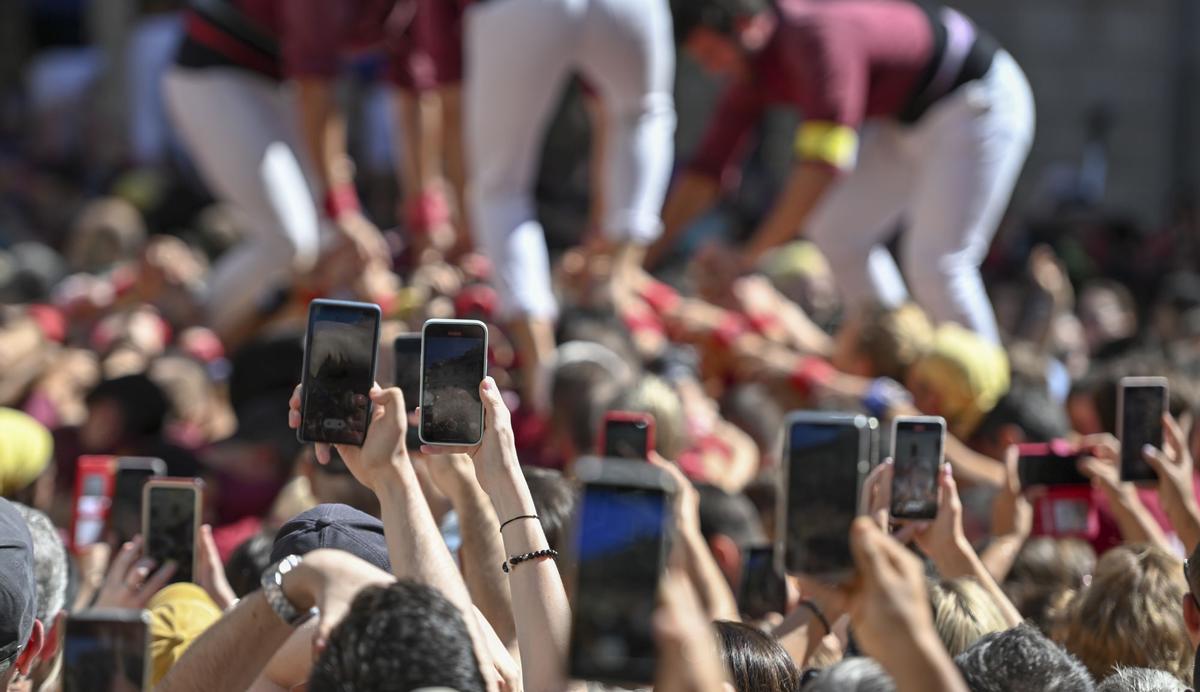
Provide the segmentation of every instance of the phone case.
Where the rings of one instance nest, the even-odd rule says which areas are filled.
[[[426,332],[431,325],[451,325],[472,326],[478,328],[482,332],[484,358],[483,371],[485,378],[487,374],[487,355],[489,351],[488,330],[486,324],[478,320],[454,320],[432,319],[425,322],[422,329],[421,368],[419,390],[421,397],[425,390],[425,338]],[[418,424],[418,435],[421,442],[428,445],[439,445],[468,446],[477,444],[482,441],[482,437],[484,433],[484,425],[480,425],[480,434],[478,438],[472,441],[458,442],[449,443],[431,440],[425,434],[424,418],[423,414]],[[484,421],[483,406],[481,401],[479,415],[481,421]]]
[[[1125,392],[1127,388],[1146,387],[1162,388],[1163,404],[1161,409],[1165,412],[1169,410],[1169,401],[1168,382],[1167,378],[1160,376],[1132,376],[1121,378],[1118,385],[1116,418],[1117,436],[1119,441],[1125,440],[1124,422],[1125,418]],[[1152,469],[1143,469],[1143,473],[1132,477],[1128,477],[1129,470],[1126,463],[1124,446],[1122,446],[1121,463],[1121,480],[1144,484],[1157,482],[1157,475],[1153,473]]]
[[[116,458],[111,456],[85,455],[79,457],[77,461],[70,533],[70,546],[72,551],[77,553],[85,547],[102,540],[115,488],[115,478],[117,466]],[[88,478],[102,477],[102,493],[98,495],[91,494],[87,495],[98,499],[81,502]]]
[[[603,455],[606,448],[608,422],[642,423],[646,424],[647,450],[647,460],[649,456],[649,452],[655,449],[656,439],[656,425],[654,417],[650,413],[619,411],[610,411],[605,413],[598,438],[597,453]]]
[[[199,537],[202,520],[204,480],[197,478],[179,478],[168,477],[148,480],[143,487],[142,512],[142,533],[143,541],[147,540],[150,533],[149,519],[150,515],[150,494],[153,488],[161,487],[174,488],[185,488],[194,490],[193,527],[193,537]],[[196,565],[197,552],[196,541],[193,539],[192,554],[192,563]]]
[[[382,311],[377,304],[325,299],[313,299],[309,305],[309,314],[306,329],[304,358],[301,376],[302,392],[308,384],[308,378],[310,351],[309,346],[313,336],[313,316],[316,308],[323,306],[350,308],[375,313],[375,326],[371,351],[371,380],[375,381],[378,364],[378,353],[381,334]],[[296,430],[297,440],[303,443],[325,442],[325,440],[307,439],[304,433],[305,425],[308,415],[307,396],[301,395],[301,424]],[[366,421],[371,421],[372,403],[368,397],[367,404]]]

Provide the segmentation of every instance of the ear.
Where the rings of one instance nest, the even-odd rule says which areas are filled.
[[[67,616],[67,611],[62,609],[54,618],[51,625],[45,635],[40,658],[43,661],[50,661],[59,653],[65,632]]]
[[[26,647],[22,650],[15,662],[15,667],[21,675],[28,675],[33,666],[39,659],[43,645],[44,633],[42,623],[38,620],[34,620],[33,627]]]
[[[740,577],[741,567],[741,550],[730,537],[720,534],[715,534],[707,542],[716,562],[726,577],[727,581],[732,585],[737,583]]]

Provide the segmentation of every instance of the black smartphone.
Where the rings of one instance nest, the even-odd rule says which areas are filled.
[[[893,473],[890,514],[894,519],[909,520],[933,519],[936,515],[938,504],[938,473],[943,462],[945,431],[945,421],[941,417],[925,416],[900,416],[893,420],[892,443]]]
[[[119,457],[116,461],[116,467],[113,502],[110,512],[109,523],[119,545],[128,541],[141,530],[143,487],[148,480],[166,475],[166,464],[162,459],[145,457]]]
[[[310,302],[302,378],[301,424],[297,431],[300,442],[324,442],[361,446],[365,438],[371,408],[369,393],[375,379],[381,316],[380,308],[373,304],[326,300],[315,300]]]
[[[841,581],[853,575],[853,562],[849,546],[849,532],[857,511],[862,482],[869,470],[870,428],[867,416],[859,414],[808,412],[800,411],[788,415],[780,502],[777,526],[783,529],[776,540],[782,542],[785,569],[791,573],[802,573],[832,582]]]
[[[583,487],[572,533],[573,560],[567,561],[572,592],[572,627],[569,652],[569,673],[572,679],[601,681],[616,684],[652,684],[656,669],[657,651],[651,618],[657,606],[659,580],[665,568],[672,527],[671,498],[674,491],[673,481],[661,468],[634,461],[585,457],[576,464],[576,474]]]
[[[742,614],[751,619],[761,619],[772,613],[783,614],[786,610],[787,593],[784,574],[777,560],[774,546],[752,546],[745,551],[738,591],[738,605]]]
[[[397,336],[393,342],[394,360],[394,376],[395,386],[401,389],[405,401],[406,411],[412,412],[416,410],[420,402],[421,355],[422,341],[421,333],[409,333]]]
[[[201,519],[203,482],[196,478],[165,478],[148,480],[144,486],[142,531],[145,555],[154,560],[159,567],[169,561],[174,561],[177,567],[170,582],[192,582],[196,550],[196,541]]]
[[[1165,377],[1125,377],[1120,380],[1117,404],[1118,412],[1117,421],[1121,452],[1121,480],[1133,482],[1152,482],[1158,479],[1153,469],[1143,458],[1142,448],[1147,444],[1160,448],[1164,445],[1162,418],[1167,409],[1168,385]]]
[[[423,327],[422,337],[419,438],[423,443],[433,445],[472,445],[481,442],[483,429],[483,410],[479,392],[480,383],[486,375],[488,345],[486,324],[475,320],[428,320]]]
[[[604,457],[637,460],[649,460],[650,451],[654,448],[655,420],[651,414],[638,412],[616,411],[609,411],[605,415],[602,431],[602,453]]]
[[[1064,440],[1057,440],[1049,443],[1030,443],[1018,445],[1018,476],[1021,488],[1027,488],[1037,486],[1089,486],[1091,481],[1078,470],[1078,462],[1082,456],[1079,450]]]
[[[113,609],[95,609],[68,615],[63,643],[63,692],[108,692],[119,691],[138,692],[149,687],[150,678],[148,648],[149,614],[143,610]]]

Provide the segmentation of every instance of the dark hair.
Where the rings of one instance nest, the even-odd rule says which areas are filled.
[[[1079,660],[1029,625],[1023,624],[1008,630],[986,635],[954,659],[972,692],[1023,692],[1036,689],[1046,692],[1089,692],[1094,689],[1094,683],[1088,671]]]
[[[559,472],[555,470],[535,467],[523,466],[522,470],[549,547],[557,550],[561,550],[566,538],[565,532],[575,508],[576,495],[571,483]],[[502,516],[501,521],[508,519]]]
[[[237,597],[241,598],[261,587],[261,574],[270,566],[270,557],[274,540],[274,530],[260,531],[244,541],[234,550],[225,566],[226,575],[229,583]]]
[[[461,692],[483,692],[484,684],[463,615],[437,589],[404,580],[385,586],[367,586],[355,597],[346,616],[330,635],[327,647],[315,662],[309,680],[309,688],[315,692],[327,691],[348,692],[352,691],[403,692],[425,687],[446,687]]]
[[[135,374],[102,381],[89,393],[86,399],[87,403],[92,404],[103,401],[114,402],[121,410],[124,428],[119,433],[120,438],[157,436],[162,432],[170,407],[170,401],[160,386],[144,374]]]
[[[607,348],[617,355],[628,365],[635,368],[639,366],[639,356],[628,329],[617,315],[611,311],[577,308],[565,310],[561,316],[555,337],[558,344],[579,341],[597,343]]]
[[[685,42],[693,30],[700,28],[706,28],[731,37],[736,29],[736,20],[759,13],[770,8],[772,4],[769,0],[671,0],[670,6],[674,24],[675,39],[679,43]]]
[[[724,660],[732,675],[734,687],[738,692],[792,692],[800,689],[800,672],[787,652],[777,640],[758,629],[740,623],[728,621],[715,621],[715,626],[718,640]]]
[[[619,392],[619,388],[608,369],[598,363],[589,361],[577,361],[558,367],[553,376],[551,398],[553,405],[551,417],[553,427],[568,436],[578,454],[591,454],[595,450],[597,435],[605,411]]]
[[[994,441],[1004,426],[1014,425],[1022,429],[1026,442],[1047,442],[1066,437],[1071,428],[1064,407],[1054,401],[1046,390],[1028,383],[1014,380],[1008,392],[999,399],[994,408],[983,417],[973,436],[976,441]]]
[[[744,548],[763,541],[763,534],[756,508],[745,495],[728,493],[717,487],[705,484],[695,484],[699,497],[699,510],[701,531],[706,539],[714,535],[723,535],[729,537],[740,547]]]

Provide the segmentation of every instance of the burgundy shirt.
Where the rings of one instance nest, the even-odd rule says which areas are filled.
[[[707,131],[689,167],[691,171],[720,179],[738,156],[745,136],[756,125],[767,105],[785,104],[797,108],[807,123],[821,123],[858,129],[866,118],[896,116],[905,106],[934,55],[934,31],[927,11],[906,0],[778,0],[778,25],[765,47],[754,55],[747,75],[732,83],[722,96]]]

